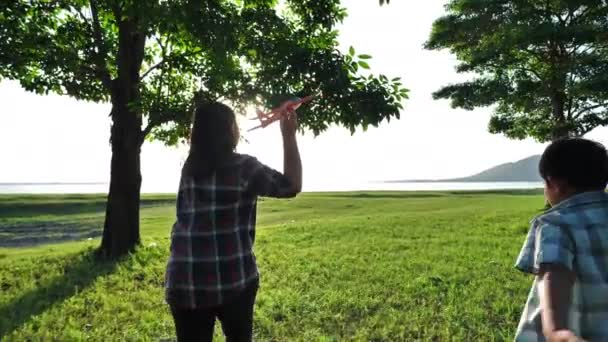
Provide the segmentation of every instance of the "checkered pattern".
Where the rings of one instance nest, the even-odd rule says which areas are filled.
[[[171,251],[166,274],[166,301],[173,306],[184,308],[202,308],[220,305],[228,299],[237,295],[250,284],[258,280],[259,276],[253,251],[255,233],[257,196],[280,197],[294,197],[295,193],[288,179],[280,173],[262,164],[253,157],[235,154],[232,161],[209,177],[201,179],[182,177],[177,198],[177,219],[173,227],[171,239]]]
[[[531,229],[516,264],[517,268],[527,273],[537,274],[541,264],[557,264],[565,266],[577,276],[573,290],[572,304],[569,310],[569,328],[579,336],[589,341],[608,341],[608,196],[604,191],[581,193],[561,203],[532,221]],[[516,341],[544,341],[540,312],[539,280],[535,279],[516,334]]]

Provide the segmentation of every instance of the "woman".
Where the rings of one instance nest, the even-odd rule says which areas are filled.
[[[227,341],[252,341],[253,309],[259,282],[259,275],[253,250],[255,234],[257,196],[284,198],[295,197],[302,189],[302,167],[296,139],[297,121],[295,114],[281,121],[284,152],[284,174],[279,173],[250,156],[234,153],[240,136],[234,112],[227,106],[220,103],[208,103],[196,109],[192,130],[190,152],[183,168],[177,200],[177,219],[173,227],[171,238],[171,251],[166,273],[166,299],[170,306],[175,322],[178,341],[212,341],[215,319],[219,318]]]

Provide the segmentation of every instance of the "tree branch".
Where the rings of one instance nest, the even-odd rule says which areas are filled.
[[[142,141],[142,144],[146,137],[152,130],[153,129],[159,125],[151,120],[142,131],[141,134],[141,143]]]
[[[93,75],[98,78],[102,82],[103,86],[109,89],[111,85],[108,81],[109,77],[109,73],[104,72],[103,69],[100,69],[96,61],[93,66],[84,59],[81,64],[81,68],[86,70]],[[90,22],[90,18],[87,17],[83,12],[81,7],[75,7],[74,9],[75,11],[87,26],[88,32],[91,36],[95,36],[95,31]],[[97,52],[94,52],[93,58],[96,60],[100,58]]]
[[[163,123],[162,122],[158,122],[153,119],[152,113],[149,113],[148,116],[150,120],[147,125],[142,131],[141,136],[142,145],[147,135],[151,132],[153,128]],[[166,55],[167,47],[162,43],[161,39],[157,37],[156,40],[161,48],[162,54],[162,60],[154,66],[141,76],[140,80],[144,78],[153,70],[161,66],[166,60]],[[156,96],[156,104],[159,108],[162,98],[162,91],[164,79],[164,76],[166,69],[162,68],[160,77],[157,79]]]
[[[197,49],[199,50],[192,51],[188,53],[186,53],[170,56],[163,56],[162,60],[148,69],[140,78],[141,81],[153,71],[161,67],[166,63],[177,57],[187,57],[195,55],[202,52],[204,50],[200,49]]]
[[[543,79],[540,74],[536,70],[528,68],[522,66],[520,67],[515,67],[512,69],[516,70],[528,72],[532,73],[533,75],[537,77],[539,81],[543,81]],[[502,67],[493,63],[488,63],[488,66],[492,67],[499,70],[504,70],[504,67]]]
[[[594,129],[590,128],[584,128],[586,129],[581,129],[579,132],[579,133],[578,137],[582,137]]]
[[[593,7],[589,6],[583,10],[582,11],[578,16],[576,16],[574,20],[576,21],[578,19],[584,18],[590,11],[591,13],[592,8]]]
[[[89,22],[89,18],[87,18],[84,14],[81,9],[81,7],[76,7],[74,8],[77,13],[83,21],[84,22],[88,24]]]
[[[163,44],[162,39],[158,37],[154,37],[161,49],[161,61],[147,70],[140,78],[140,82],[142,80],[149,74],[154,70],[160,67],[166,62],[167,56],[167,50],[170,48],[167,46],[171,44],[170,43],[169,38],[167,38],[168,45],[167,45]],[[162,73],[161,76],[162,78]]]
[[[588,112],[595,109],[603,107],[608,107],[608,103],[604,102],[605,103],[602,103],[591,106],[586,107],[578,111],[574,116],[574,118],[579,118],[583,113]]]
[[[115,1],[110,1],[110,3],[111,9],[118,23],[119,21],[120,23],[122,16],[122,10],[120,0],[113,0]]]
[[[574,13],[577,10],[575,9],[573,10],[569,5],[568,8],[568,14],[566,18],[566,22],[569,23],[571,23]]]
[[[573,23],[577,23],[583,20],[588,16],[586,15],[594,15],[598,13],[593,13],[597,10],[598,12],[605,11],[607,10],[602,6],[598,7],[594,6],[587,6],[584,10],[580,11],[582,12],[575,16],[572,20]]]
[[[107,49],[103,40],[103,36],[98,14],[98,10],[96,0],[90,0],[90,6],[92,18],[93,36],[97,50],[96,53],[95,63],[98,70],[97,73],[106,88],[111,91],[112,87],[112,83],[111,76],[108,70],[106,63],[106,59],[108,55]]]
[[[523,67],[519,67],[521,68],[516,68],[522,71],[530,72],[531,73],[538,78],[539,81],[543,81],[543,79],[539,73],[535,70]]]
[[[586,46],[582,45],[579,45],[575,50],[576,54],[577,53],[583,54],[588,52],[594,49],[595,48],[591,45]],[[578,47],[579,48],[582,47],[585,49],[581,51],[578,51]]]
[[[140,77],[140,81],[144,79],[149,74],[154,70],[162,66],[166,61],[167,55],[166,57],[167,50],[167,46],[164,45],[159,37],[156,37],[155,39],[160,47],[161,49],[161,53],[162,57],[160,62],[150,68]]]
[[[572,115],[573,111],[572,112],[573,104],[573,99],[570,95],[569,97],[568,102],[567,108],[568,106],[567,112],[567,116],[568,120],[572,119]]]
[[[524,48],[526,49],[522,49],[522,51],[526,52],[541,61],[545,59],[545,57],[542,52],[533,50],[529,48]]]
[[[148,69],[140,78],[140,80],[142,80],[146,78],[151,72],[160,67],[167,61],[166,59],[162,59],[161,61]]]

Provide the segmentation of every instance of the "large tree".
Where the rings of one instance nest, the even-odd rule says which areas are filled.
[[[358,73],[360,68],[368,69],[368,55],[342,54],[337,49],[338,32],[333,27],[347,15],[338,0],[291,0],[281,5],[275,0],[173,0],[169,1],[105,0],[7,0],[0,9],[0,78],[19,80],[24,89],[41,94],[54,93],[67,95],[82,100],[111,103],[111,177],[101,249],[106,256],[119,256],[131,250],[139,243],[140,151],[144,139],[159,139],[171,145],[179,144],[188,134],[192,107],[198,101],[223,100],[242,110],[249,104],[270,106],[290,95],[321,94],[315,102],[299,111],[302,128],[319,134],[333,124],[345,126],[353,132],[359,126],[377,125],[383,120],[398,117],[402,99],[408,94],[398,80]]]
[[[451,99],[452,106],[470,110],[476,107],[495,105],[495,110],[489,124],[489,130],[493,133],[502,133],[511,138],[522,139],[530,136],[542,142],[568,136],[581,136],[594,128],[608,123],[608,2],[604,0],[452,0],[446,6],[447,14],[435,21],[430,38],[426,44],[427,49],[449,49],[459,59],[458,72],[476,74],[468,81],[446,86],[434,93],[434,99]]]

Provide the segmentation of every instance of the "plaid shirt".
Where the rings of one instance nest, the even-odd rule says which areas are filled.
[[[165,285],[167,302],[173,306],[185,308],[198,308],[216,306],[239,294],[247,287],[258,281],[259,276],[253,251],[253,246],[255,237],[256,205],[258,196],[278,197],[294,197],[295,193],[288,179],[280,173],[264,165],[251,156],[235,154],[231,162],[216,171],[212,176],[201,179],[182,177],[177,198],[177,219],[172,229],[170,258],[168,262]]]
[[[517,268],[527,273],[537,274],[541,264],[557,264],[565,266],[576,275],[569,312],[569,329],[579,336],[589,341],[608,341],[608,194],[598,191],[576,195],[562,202],[532,221],[531,229],[516,264]],[[530,293],[516,335],[516,341],[545,341],[542,330],[539,290],[541,280],[536,277]]]

